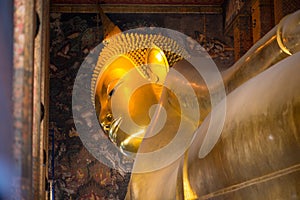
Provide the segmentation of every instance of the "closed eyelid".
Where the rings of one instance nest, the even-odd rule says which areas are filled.
[[[119,85],[120,87],[120,83],[121,84],[124,82],[117,80],[115,80],[113,81],[108,84],[107,90],[107,94],[110,98],[112,96],[115,90]]]
[[[115,90],[115,88],[114,88],[111,90],[110,91],[108,94],[108,95],[110,98],[113,94]]]
[[[109,94],[114,88],[118,81],[117,79],[110,81],[107,86],[106,91],[106,92],[109,97]]]

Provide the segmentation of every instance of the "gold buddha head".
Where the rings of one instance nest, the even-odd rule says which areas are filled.
[[[130,153],[136,153],[143,138],[146,130],[151,120],[151,106],[159,103],[162,94],[163,84],[169,70],[169,67],[181,59],[180,54],[172,53],[171,51],[163,50],[159,46],[169,39],[159,35],[151,35],[147,36],[140,34],[129,34],[123,35],[121,34],[114,39],[110,39],[99,55],[98,61],[95,73],[96,80],[94,83],[94,92],[92,96],[100,125],[111,141],[119,147],[124,154],[129,155],[133,155]],[[148,44],[141,46],[135,41],[148,39]],[[179,49],[173,41],[169,40],[170,47],[175,47],[175,49]]]

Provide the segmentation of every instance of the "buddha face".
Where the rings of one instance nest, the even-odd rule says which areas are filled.
[[[97,83],[95,97],[95,105],[99,122],[102,128],[109,138],[115,144],[127,155],[137,152],[146,130],[151,120],[151,113],[149,114],[152,105],[159,103],[161,96],[163,86],[162,85],[167,74],[169,66],[165,54],[157,47],[147,49],[144,64],[144,66],[136,66],[129,56],[125,55],[119,55],[114,58],[104,67],[102,72],[99,76]]]

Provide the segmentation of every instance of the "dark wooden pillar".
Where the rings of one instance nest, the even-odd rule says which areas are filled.
[[[252,25],[253,39],[253,43],[257,42],[258,40],[271,30],[274,26],[274,9],[273,0],[254,0],[251,7],[252,13]]]
[[[237,60],[247,52],[252,45],[252,40],[251,23],[251,19],[249,15],[238,15],[235,20],[233,24],[234,47],[235,60]]]
[[[47,187],[48,173],[48,125],[49,91],[49,75],[48,71],[49,67],[49,0],[35,0],[35,9],[36,13],[35,18],[36,25],[35,26],[34,53],[34,66],[33,73],[34,77],[33,86],[33,117],[32,140],[32,161],[33,195],[34,199],[47,199],[48,195]]]
[[[34,18],[34,0],[14,0],[14,33],[13,66],[14,73],[13,78],[13,123],[14,127],[13,134],[14,139],[13,144],[13,149],[14,167],[15,165],[13,180],[13,199],[33,199],[32,190],[32,136],[33,96],[33,82],[34,78],[33,74],[34,58]]]

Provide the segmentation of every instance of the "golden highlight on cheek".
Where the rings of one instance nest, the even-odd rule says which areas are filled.
[[[130,116],[134,122],[141,126],[146,126],[150,123],[150,119],[149,112],[151,106],[159,103],[160,96],[161,94],[162,86],[157,84],[146,84],[148,85],[144,85],[139,88],[131,95],[129,103],[129,112]],[[154,92],[154,88],[159,88],[155,90],[159,90],[156,92]]]

